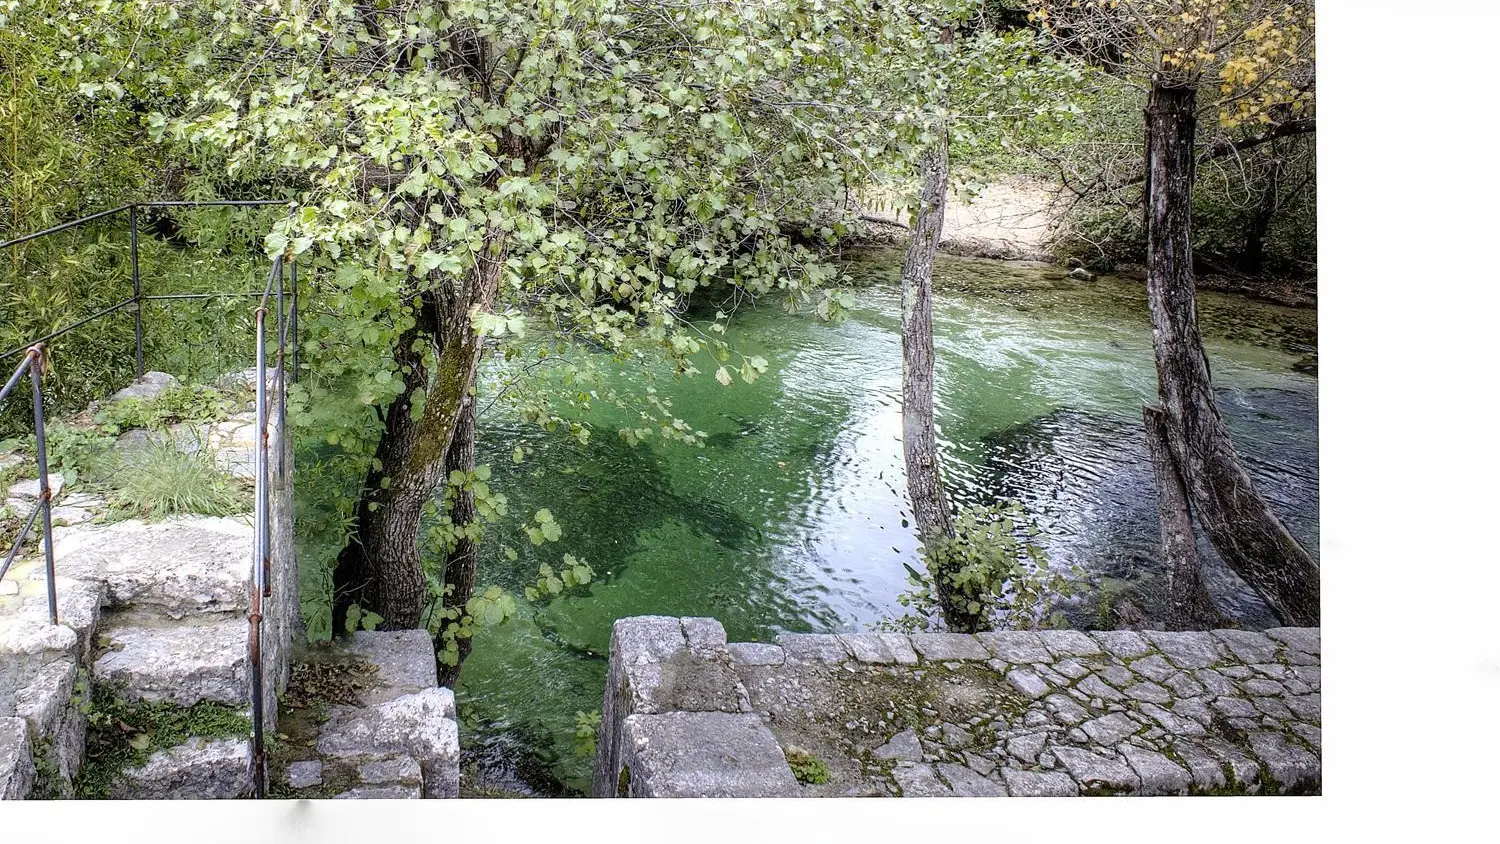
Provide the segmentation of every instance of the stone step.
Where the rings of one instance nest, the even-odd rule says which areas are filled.
[[[56,569],[61,576],[104,583],[106,606],[148,609],[173,619],[203,612],[243,612],[248,609],[254,556],[254,530],[248,516],[236,517],[180,517],[153,524],[134,520],[105,525],[91,524],[70,529],[56,544]],[[29,576],[36,579],[41,574],[35,570]]]
[[[0,625],[7,621],[50,626],[50,611],[42,562],[36,558],[15,565],[4,581],[0,581],[0,590]],[[105,590],[102,583],[59,576],[55,580],[59,623],[73,630],[77,635],[76,657],[81,660],[99,621]]]
[[[420,763],[409,754],[391,753],[296,761],[286,765],[279,778],[281,784],[299,798],[331,797],[335,799],[420,799],[423,795],[423,771]]]
[[[231,739],[207,740],[194,737],[184,744],[154,753],[144,765],[123,771],[110,792],[111,799],[229,799],[249,796],[253,781],[250,772],[251,748],[249,739]]]
[[[456,798],[459,791],[459,756],[458,731],[452,690],[439,687],[425,689],[366,707],[332,706],[329,720],[320,727],[316,750],[326,760],[357,758],[361,763],[398,756],[411,756],[420,766],[422,794],[428,798]]]
[[[175,621],[129,612],[107,614],[98,631],[99,646],[92,669],[94,682],[111,686],[117,695],[128,701],[167,701],[186,708],[203,700],[237,707],[249,705],[249,673],[247,656],[249,625],[245,616],[237,613],[210,613]]]
[[[362,701],[367,706],[388,702],[402,696],[438,686],[435,659],[431,635],[426,630],[405,630],[401,631],[359,631],[353,634],[352,641],[346,647],[348,652],[370,662],[377,669],[368,687],[362,693]]]

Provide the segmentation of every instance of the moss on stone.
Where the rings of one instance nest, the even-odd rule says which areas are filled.
[[[786,748],[785,755],[789,766],[798,782],[805,784],[818,785],[826,784],[830,778],[830,772],[826,763],[815,755],[799,748]]]
[[[185,708],[169,702],[127,702],[108,684],[99,684],[94,687],[91,701],[82,709],[88,719],[83,763],[76,784],[78,797],[96,799],[107,798],[124,770],[144,764],[153,753],[180,745],[194,737],[206,739],[250,737],[252,724],[243,713],[222,704],[204,701]]]

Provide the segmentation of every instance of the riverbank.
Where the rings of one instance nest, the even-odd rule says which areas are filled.
[[[957,257],[1015,261],[1056,266],[1066,273],[1056,251],[1071,231],[1066,217],[1070,206],[1059,187],[1037,177],[1009,175],[997,178],[971,198],[952,191],[948,197],[939,252]],[[1315,308],[1317,300],[1317,277],[1247,276],[1200,265],[1196,278],[1199,289],[1240,295],[1286,307]],[[848,246],[905,248],[910,230],[890,196],[874,196],[857,199],[861,228],[843,242]],[[1106,274],[1144,283],[1147,275],[1143,263],[1119,263]]]

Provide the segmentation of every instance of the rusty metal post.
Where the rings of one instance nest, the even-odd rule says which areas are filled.
[[[42,388],[42,373],[46,350],[44,344],[36,344],[27,353],[30,363],[33,397],[33,408],[39,477],[39,496],[49,615],[52,625],[58,624],[58,617],[51,517],[51,499],[52,493],[48,477],[48,470]]]
[[[292,370],[292,382],[296,384],[300,376],[299,304],[297,262],[293,261],[291,265],[291,324]]]
[[[256,452],[254,520],[255,526],[254,554],[250,600],[248,659],[250,671],[252,715],[252,772],[256,799],[263,799],[265,792],[266,762],[265,758],[263,680],[261,644],[261,626],[263,615],[263,592],[268,583],[267,576],[269,561],[265,539],[267,531],[266,482],[264,454],[266,417],[265,322],[267,310],[263,303],[255,312],[256,328],[256,386],[255,405],[257,433],[261,440]]]

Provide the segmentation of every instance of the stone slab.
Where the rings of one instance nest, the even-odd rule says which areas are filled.
[[[59,573],[72,578],[105,583],[107,605],[151,608],[173,619],[204,612],[244,612],[248,607],[252,573],[254,529],[247,518],[182,517],[158,523],[131,520],[104,526],[92,525],[75,529],[57,543],[56,567]]]
[[[180,386],[178,379],[170,374],[156,371],[150,371],[110,396],[108,402],[112,403],[128,399],[152,399],[169,389]]]
[[[34,785],[36,772],[31,751],[28,729],[24,719],[15,717],[0,717],[0,800],[23,800],[29,796]]]
[[[800,788],[777,742],[762,722],[754,715],[711,712],[693,713],[676,712],[658,715],[630,715],[623,722],[623,735],[626,747],[624,762],[629,775],[622,775],[629,797],[782,797],[795,795]]]
[[[117,799],[227,799],[245,797],[250,793],[252,785],[250,770],[250,741],[223,739],[211,741],[195,738],[182,745],[155,753],[143,766],[124,771],[112,790],[111,797]]]
[[[407,630],[403,631],[361,631],[354,633],[348,651],[376,665],[377,671],[371,683],[381,688],[365,695],[366,703],[377,703],[438,685],[435,659],[431,635],[424,630]]]
[[[95,658],[93,673],[96,682],[110,684],[124,700],[167,701],[186,708],[204,700],[236,707],[249,706],[248,621],[236,612],[197,616],[178,623],[164,623],[158,619],[110,618],[99,627],[100,642],[109,642]]]
[[[459,744],[453,692],[445,688],[429,688],[372,706],[362,707],[334,706],[327,721],[320,727],[316,750],[324,757],[355,757],[406,754],[418,760],[422,767],[425,797],[457,798],[459,779]]]

